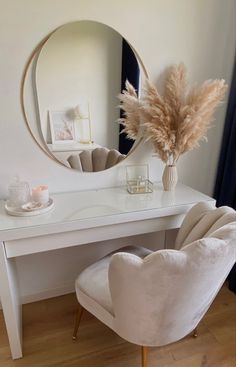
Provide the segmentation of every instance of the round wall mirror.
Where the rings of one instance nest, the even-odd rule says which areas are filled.
[[[138,95],[141,88],[142,80],[147,77],[146,71],[138,55],[125,39],[115,30],[103,24],[92,21],[78,21],[61,26],[49,35],[34,51],[28,63],[24,74],[22,86],[22,106],[25,119],[33,137],[40,147],[53,159],[64,166],[83,172],[94,172],[107,169],[124,160],[133,149],[133,141],[127,138],[125,134],[121,132],[122,128],[118,123],[118,119],[123,116],[119,106],[118,94],[125,88],[125,81],[128,80],[136,88]]]

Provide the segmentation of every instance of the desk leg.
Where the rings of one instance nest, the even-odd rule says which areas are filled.
[[[164,248],[167,249],[174,249],[175,247],[175,243],[178,232],[178,229],[169,229],[171,230],[166,230],[165,233]]]
[[[5,251],[4,243],[0,241],[0,296],[3,309],[3,312],[7,330],[12,356],[13,359],[17,359],[22,357],[22,320],[21,305],[20,298],[18,292],[17,279],[15,266],[14,259],[7,259]]]

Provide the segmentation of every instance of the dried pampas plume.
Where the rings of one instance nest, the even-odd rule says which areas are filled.
[[[121,107],[125,112],[125,117],[121,122],[124,127],[124,131],[132,138],[137,137],[137,133],[140,125],[144,126],[146,140],[151,140],[155,149],[162,161],[168,164],[175,164],[179,158],[180,155],[198,146],[200,140],[206,138],[206,133],[213,119],[213,115],[216,108],[222,100],[225,94],[227,87],[224,80],[207,80],[201,85],[193,88],[189,91],[187,90],[186,69],[184,65],[180,65],[171,67],[166,76],[164,93],[163,97],[159,94],[156,88],[151,82],[147,80],[144,90],[144,98],[138,99],[134,88],[127,82],[126,91],[120,95]]]
[[[140,110],[141,104],[142,104],[140,99],[138,99],[136,91],[134,87],[127,80],[125,84],[126,90],[123,91],[118,97],[121,103],[120,102],[120,107],[124,112],[124,118],[121,118],[117,121],[124,127],[121,133],[126,133],[128,138],[136,140],[137,136],[140,126]]]

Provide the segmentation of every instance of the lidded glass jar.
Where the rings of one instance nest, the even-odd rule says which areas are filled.
[[[9,201],[8,201],[10,206],[17,208],[21,207],[22,205],[30,201],[30,188],[28,182],[22,181],[21,182],[18,176],[16,176],[8,188],[9,196]]]

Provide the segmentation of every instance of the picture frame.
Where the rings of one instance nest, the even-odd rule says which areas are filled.
[[[71,119],[69,114],[65,111],[49,111],[49,120],[50,128],[52,143],[53,145],[62,144],[72,144],[76,143],[75,128],[73,119]]]

